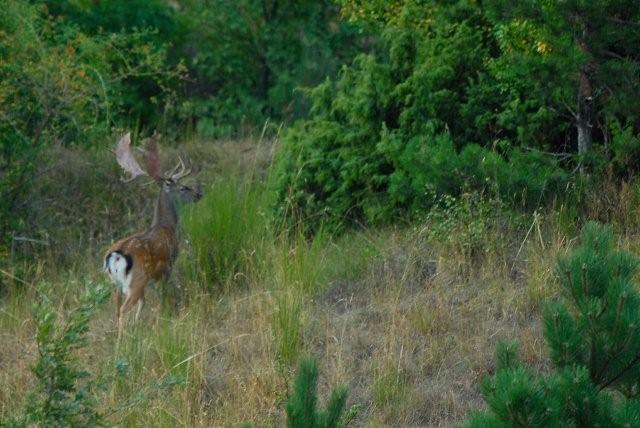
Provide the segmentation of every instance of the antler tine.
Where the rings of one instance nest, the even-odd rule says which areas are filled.
[[[180,168],[180,162],[178,162],[174,168],[169,172],[165,174],[165,176],[170,178],[170,180],[172,176],[175,175],[176,171]]]
[[[114,152],[118,163],[125,172],[130,174],[130,178],[120,178],[124,182],[129,182],[141,175],[148,175],[140,166],[133,155],[131,148],[131,138],[130,131],[121,138],[116,147]]]
[[[175,168],[171,176],[171,180],[176,181],[180,180],[182,178],[191,174],[191,169],[190,167],[187,171],[185,165],[181,157],[179,155],[179,162],[180,170],[177,172],[175,172]]]
[[[179,155],[179,160],[177,172],[175,172],[171,175],[171,179],[175,181],[179,180],[184,172],[185,167],[182,159]]]

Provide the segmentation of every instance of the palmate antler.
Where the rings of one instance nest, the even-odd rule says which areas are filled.
[[[118,163],[125,172],[130,174],[130,178],[121,178],[122,182],[127,182],[131,181],[137,177],[143,175],[149,175],[140,167],[131,150],[131,138],[130,131],[121,138],[116,147],[115,152],[116,159]]]
[[[124,171],[129,174],[129,178],[122,178],[122,182],[128,182],[133,180],[139,176],[148,176],[158,181],[168,181],[177,182],[182,178],[190,174],[192,169],[187,169],[181,157],[179,157],[179,161],[172,171],[162,175],[160,172],[160,165],[158,143],[161,134],[154,130],[154,134],[146,141],[143,152],[146,167],[144,170],[137,161],[131,149],[131,138],[130,133],[125,134],[120,140],[116,146],[115,153],[117,161]]]

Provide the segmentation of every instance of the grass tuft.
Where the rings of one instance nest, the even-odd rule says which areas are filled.
[[[257,261],[261,259],[265,245],[269,240],[269,230],[265,215],[267,201],[265,189],[260,185],[232,177],[218,179],[205,190],[205,195],[201,201],[186,208],[182,218],[182,225],[191,243],[193,254],[193,262],[190,267],[190,276],[204,289],[210,291],[221,290],[239,283],[246,283],[257,267]]]

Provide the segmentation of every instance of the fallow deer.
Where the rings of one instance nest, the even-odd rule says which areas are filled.
[[[118,344],[123,332],[126,312],[137,303],[135,319],[137,322],[144,302],[145,287],[150,283],[168,277],[178,253],[178,242],[177,235],[178,219],[177,204],[198,201],[202,195],[200,189],[193,189],[181,184],[178,180],[190,174],[191,170],[187,170],[181,158],[172,172],[161,175],[158,151],[158,142],[159,136],[156,132],[146,143],[144,151],[145,169],[140,166],[132,153],[130,132],[120,139],[114,152],[119,165],[131,177],[121,180],[128,182],[139,176],[149,176],[160,186],[152,224],[148,229],[115,242],[107,251],[104,261],[104,269],[117,288],[114,292],[118,330]]]

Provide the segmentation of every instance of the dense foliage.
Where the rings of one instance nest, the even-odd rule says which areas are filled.
[[[232,2],[221,0],[190,0],[183,3],[183,10],[176,14],[184,30],[176,46],[176,53],[185,58],[189,71],[185,97],[179,112],[181,118],[194,122],[199,133],[206,136],[228,136],[236,131],[260,125],[269,117],[279,121],[302,117],[307,112],[307,103],[298,88],[318,85],[326,76],[334,76],[339,67],[352,59],[359,46],[360,36],[350,24],[338,20],[338,10],[331,0],[314,1],[268,0],[244,0]]]
[[[183,65],[187,73],[180,85],[143,76],[135,76],[127,82],[130,90],[121,102],[128,106],[128,111],[145,123],[156,122],[164,115],[192,126],[203,136],[231,136],[244,128],[252,129],[268,118],[284,119],[300,117],[305,110],[304,100],[296,90],[299,86],[316,85],[326,76],[335,74],[338,67],[353,56],[357,34],[348,24],[337,20],[337,7],[330,1],[244,0],[237,2],[214,0],[191,0],[180,2],[157,0],[64,1],[45,1],[51,14],[93,35],[103,32],[116,33],[130,33],[146,29],[146,37],[138,42],[167,49],[170,63]],[[171,97],[166,96],[166,88],[172,89]]]
[[[525,368],[517,359],[514,345],[501,345],[498,350],[498,362],[497,373],[483,383],[483,393],[490,411],[475,416],[468,425],[472,427],[533,426],[635,426],[640,423],[640,402],[637,398],[640,366],[640,334],[636,327],[640,310],[640,295],[633,280],[639,266],[637,258],[628,252],[614,250],[612,233],[609,229],[594,223],[589,223],[583,228],[580,247],[559,260],[557,272],[563,296],[560,301],[549,304],[544,315],[545,337],[556,370],[545,376],[537,374]]]
[[[638,170],[640,160],[639,109],[633,95],[640,89],[639,3],[628,0],[550,2],[535,0],[469,2],[465,0],[325,0],[321,1],[251,0],[232,2],[218,0],[152,1],[22,0],[9,3],[1,12],[0,122],[0,233],[4,236],[21,227],[20,200],[29,186],[40,147],[48,144],[73,142],[85,144],[109,133],[114,127],[161,128],[180,136],[187,129],[206,137],[227,137],[258,129],[269,118],[273,124],[303,118],[285,131],[274,176],[275,216],[306,221],[311,232],[324,222],[336,227],[365,223],[388,223],[394,219],[423,213],[445,195],[457,196],[468,191],[482,191],[517,207],[533,208],[571,187],[578,171],[596,178],[603,174],[626,179]]]
[[[588,2],[497,1],[480,2],[411,0],[393,2],[367,1],[341,1],[346,18],[381,32],[381,49],[358,57],[336,80],[328,80],[310,92],[312,107],[310,116],[286,133],[276,178],[279,213],[311,223],[351,224],[359,222],[387,222],[397,216],[432,206],[432,194],[458,194],[466,189],[487,190],[516,205],[535,206],[564,187],[576,169],[599,174],[605,170],[625,176],[638,169],[637,106],[630,97],[640,87],[637,27],[640,11],[636,2],[616,1]]]

